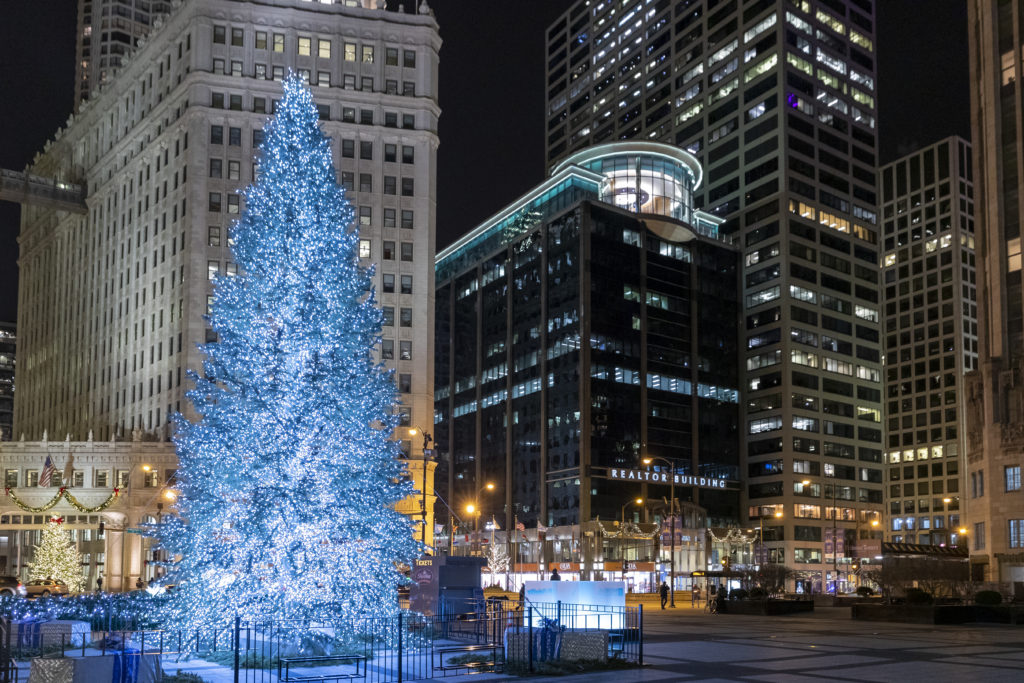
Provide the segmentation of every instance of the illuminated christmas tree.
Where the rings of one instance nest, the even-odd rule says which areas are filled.
[[[70,539],[68,531],[62,526],[64,519],[53,517],[43,530],[40,543],[33,550],[33,562],[29,563],[30,573],[29,580],[46,579],[54,579],[67,585],[70,592],[74,593],[83,591],[85,583],[82,566],[82,556]]]
[[[201,419],[192,424],[179,417],[175,440],[180,461],[178,515],[159,532],[169,557],[167,582],[176,584],[171,622],[188,628],[238,615],[245,619],[379,616],[396,612],[400,565],[409,565],[420,550],[410,520],[394,510],[394,504],[414,492],[391,432],[397,427],[396,393],[390,371],[374,359],[382,321],[371,284],[371,271],[360,265],[354,212],[336,181],[328,139],[321,132],[311,94],[295,76],[289,76],[260,150],[257,182],[245,191],[245,211],[232,232],[238,276],[217,278],[209,324],[218,340],[202,347],[207,359],[189,397]]]

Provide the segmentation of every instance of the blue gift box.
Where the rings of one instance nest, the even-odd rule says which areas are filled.
[[[34,617],[29,617],[24,619],[11,622],[16,628],[17,638],[16,643],[18,648],[22,649],[33,648],[38,648],[42,646],[42,626],[47,620]]]

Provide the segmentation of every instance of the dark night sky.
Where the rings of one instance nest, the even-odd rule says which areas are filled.
[[[544,33],[551,20],[572,3],[568,0],[512,0],[483,2],[467,0],[430,0],[441,28],[440,104],[443,111],[439,130],[437,241],[439,249],[544,179]],[[966,11],[963,0],[879,0],[876,48],[879,65],[878,102],[882,164],[951,133],[969,137],[969,97],[967,76]],[[75,0],[2,0],[0,26],[0,167],[21,170],[70,114],[73,97]],[[18,206],[0,201],[0,320],[16,319]],[[409,8],[416,0],[404,0]]]

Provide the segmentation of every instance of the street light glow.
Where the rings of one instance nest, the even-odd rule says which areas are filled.
[[[475,505],[471,503],[466,505],[466,511],[469,515],[474,513],[476,509]]]

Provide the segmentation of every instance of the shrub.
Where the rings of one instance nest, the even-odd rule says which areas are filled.
[[[909,605],[926,605],[932,603],[933,599],[931,594],[917,588],[909,588],[906,592],[906,603]]]
[[[998,591],[988,590],[981,590],[975,596],[975,603],[979,605],[999,605],[1002,601],[1002,596]]]
[[[175,674],[163,674],[162,683],[205,683],[205,680],[196,674],[185,672],[180,672]]]
[[[874,590],[869,586],[859,586],[856,590],[857,594],[863,597],[867,597],[874,594]]]
[[[755,587],[750,590],[749,595],[750,599],[758,600],[763,599],[767,597],[767,592],[764,588],[760,587]]]
[[[744,589],[735,589],[731,591],[729,598],[733,600],[742,600],[747,599],[748,595],[748,591]]]

